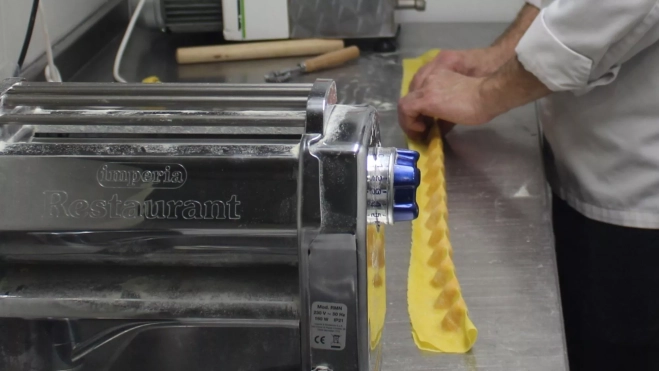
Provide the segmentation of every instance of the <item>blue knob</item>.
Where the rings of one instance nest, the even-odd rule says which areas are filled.
[[[409,150],[397,149],[397,159],[394,165],[394,178],[393,182],[394,192],[393,218],[394,222],[409,221],[416,219],[419,213],[419,208],[416,202],[416,192],[421,180],[421,176],[420,171],[417,167],[419,156],[418,152]]]

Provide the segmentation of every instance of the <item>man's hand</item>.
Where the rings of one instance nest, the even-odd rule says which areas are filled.
[[[442,50],[435,59],[419,70],[410,85],[409,89],[410,95],[401,100],[399,106],[400,125],[410,137],[417,138],[424,135],[428,126],[436,120],[429,117],[436,117],[442,133],[448,132],[454,125],[447,117],[460,117],[459,123],[480,122],[499,110],[481,106],[482,97],[477,91],[478,79],[500,71],[505,64],[513,58],[516,62],[515,48],[521,38],[539,13],[539,9],[527,3],[519,13],[516,19],[506,31],[489,47],[481,49],[461,50]],[[468,97],[466,101],[459,102],[443,94],[461,94]],[[440,107],[423,106],[437,102],[444,105]],[[459,86],[451,87],[450,83],[459,83]],[[447,80],[441,83],[436,81],[443,78]],[[421,112],[427,112],[431,116],[424,116]],[[455,72],[463,77],[456,76]]]
[[[446,50],[442,51],[430,62],[417,71],[409,87],[409,91],[412,92],[422,87],[428,77],[436,73],[441,70],[449,70],[463,75],[475,77],[484,77],[496,71],[510,56],[506,56],[504,52],[497,47],[489,47],[491,48],[464,50]]]
[[[484,104],[480,91],[484,78],[467,76],[448,70],[439,69],[425,79],[423,86],[410,93],[399,101],[398,109],[399,123],[406,134],[413,139],[419,139],[424,136],[430,123],[428,118],[433,117],[448,123],[475,125],[487,122],[493,118],[495,113],[485,110],[489,106]]]
[[[532,74],[527,72],[515,56],[495,73],[487,77],[472,77],[446,70],[439,70],[427,78],[422,86],[401,99],[398,106],[399,123],[406,134],[413,139],[421,139],[425,134],[431,117],[444,122],[469,125],[478,125],[488,122],[497,116],[514,108],[531,102],[552,93],[549,89]]]

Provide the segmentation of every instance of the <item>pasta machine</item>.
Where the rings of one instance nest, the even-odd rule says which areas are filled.
[[[352,39],[375,38],[390,38],[396,36],[398,25],[395,19],[395,10],[400,9],[414,9],[424,12],[427,0],[237,0],[129,0],[131,13],[138,9],[140,1],[144,2],[140,16],[141,23],[150,28],[174,33],[197,32],[222,32],[225,39],[236,41],[275,39],[332,38],[348,38]]]
[[[373,107],[336,104],[336,86],[331,80],[319,80],[312,84],[170,84],[40,83],[9,79],[0,83],[0,370],[267,370],[344,371],[379,369],[381,353],[380,337],[384,323],[384,225],[414,219],[418,213],[415,196],[420,177],[417,152],[381,147],[377,112]]]

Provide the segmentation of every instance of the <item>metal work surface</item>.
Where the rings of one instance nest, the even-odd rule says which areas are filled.
[[[407,223],[387,227],[388,314],[384,335],[384,370],[567,370],[546,188],[544,184],[534,108],[527,106],[504,115],[485,127],[457,128],[449,136],[445,151],[451,235],[459,280],[473,320],[480,332],[475,348],[466,355],[425,354],[417,350],[411,338],[406,296],[411,229]],[[505,25],[469,24],[403,25],[399,40],[400,52],[385,54],[368,54],[356,62],[335,70],[305,76],[292,82],[311,82],[319,76],[336,79],[340,103],[373,105],[380,112],[382,141],[385,146],[405,146],[405,139],[397,125],[396,106],[402,75],[401,64],[402,58],[416,56],[430,48],[466,48],[486,45],[505,29]],[[174,59],[174,50],[166,35],[153,31],[138,30],[125,56],[122,74],[128,81],[138,81],[150,75],[158,75],[162,81],[260,83],[265,73],[288,66],[297,59],[177,66]],[[111,66],[118,43],[117,39],[73,77],[75,81],[111,81]]]

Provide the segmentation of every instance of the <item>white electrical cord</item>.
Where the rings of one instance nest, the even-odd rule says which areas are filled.
[[[46,52],[48,63],[45,68],[44,73],[45,77],[48,82],[62,82],[62,78],[60,72],[55,64],[53,55],[52,46],[45,17],[45,12],[41,1],[39,4],[39,11],[44,35],[46,47]]]
[[[120,65],[128,42],[134,29],[137,20],[145,4],[145,0],[140,0],[131,18],[128,26],[126,30],[114,61],[113,72],[114,79],[118,82],[126,83],[127,81],[123,78],[121,76],[119,72]]]

